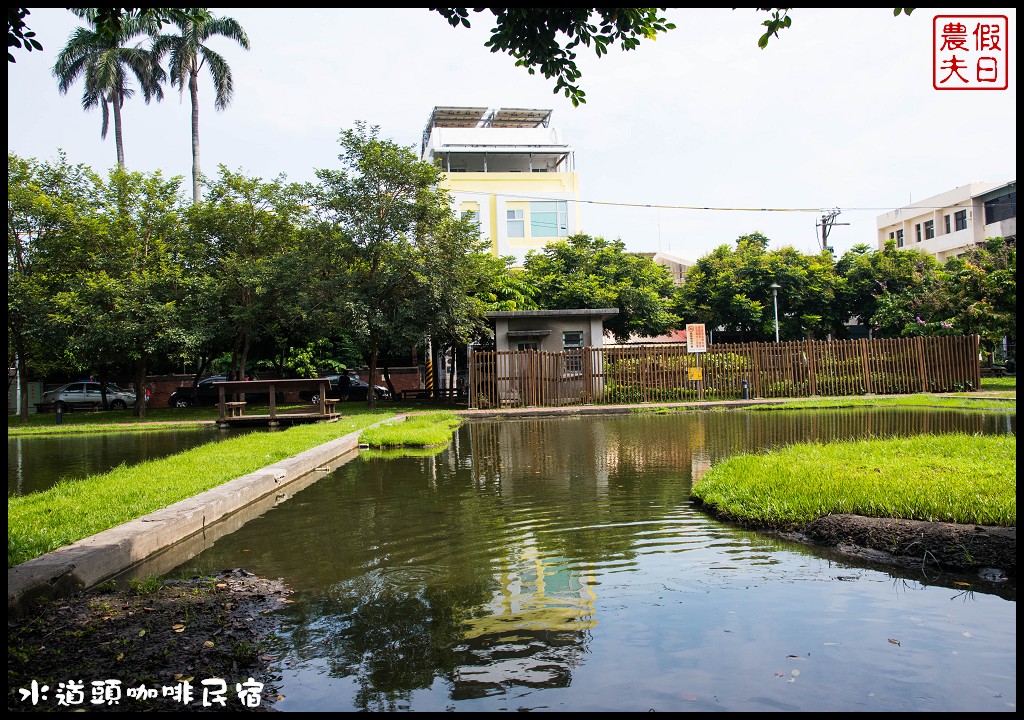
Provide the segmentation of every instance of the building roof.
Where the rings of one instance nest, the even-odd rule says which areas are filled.
[[[598,309],[527,310],[519,311],[492,311],[485,314],[490,319],[516,319],[562,317],[583,316],[600,316],[604,319],[620,314],[618,308],[600,308]]]
[[[504,108],[472,107],[463,106],[434,106],[423,132],[422,147],[426,148],[432,128],[530,128],[549,127],[552,109]]]

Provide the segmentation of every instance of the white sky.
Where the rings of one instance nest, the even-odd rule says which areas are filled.
[[[483,48],[494,16],[471,13],[472,29],[452,28],[439,14],[423,9],[214,9],[214,13],[237,19],[250,37],[250,52],[221,37],[209,42],[232,66],[235,98],[226,111],[214,111],[210,75],[200,77],[201,164],[211,176],[219,165],[269,180],[283,173],[291,181],[313,181],[315,168],[338,168],[339,134],[359,120],[381,127],[381,136],[418,150],[423,128],[435,104],[553,109],[552,123],[575,150],[583,201],[580,215],[585,233],[623,241],[631,251],[663,251],[693,259],[755,230],[769,236],[772,248],[791,246],[805,253],[819,250],[815,224],[824,210],[842,210],[828,239],[838,256],[859,242],[874,245],[877,215],[971,182],[1004,182],[1016,179],[1016,18],[1014,9],[918,9],[910,16],[893,17],[892,9],[794,9],[792,26],[762,50],[756,46],[766,14],[747,9],[670,9],[663,13],[678,28],[627,53],[616,48],[599,60],[585,47],[579,60],[587,103],[575,109],[565,96],[552,94],[554,82],[515,66],[512,57]],[[80,21],[65,9],[35,9],[26,20],[44,46],[44,52],[15,51],[16,64],[8,63],[8,152],[48,161],[62,148],[70,160],[105,172],[117,163],[112,128],[105,141],[100,138],[101,112],[81,110],[82,81],[61,97],[51,71],[56,55]],[[1009,89],[1004,91],[938,91],[932,88],[932,21],[938,15],[1007,15],[1009,30]],[[125,103],[123,132],[128,169],[184,176],[183,194],[191,194],[190,101],[167,87],[164,102],[146,106],[139,95]],[[813,212],[712,211],[646,207],[811,208]]]

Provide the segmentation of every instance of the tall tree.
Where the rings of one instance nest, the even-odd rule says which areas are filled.
[[[633,335],[648,336],[660,335],[675,326],[679,319],[670,308],[674,285],[667,269],[649,258],[626,252],[622,240],[610,241],[603,238],[579,234],[547,245],[541,252],[531,251],[524,262],[526,281],[537,288],[536,302],[545,309],[618,308],[620,313],[606,323],[606,328],[621,342],[627,342]]]
[[[17,367],[19,377],[24,381],[34,374],[43,374],[64,367],[67,336],[51,319],[60,316],[53,297],[69,286],[81,281],[80,268],[85,265],[94,249],[90,244],[94,235],[88,218],[96,204],[97,190],[103,182],[83,165],[70,166],[62,152],[56,161],[42,163],[8,153],[8,305],[7,318],[9,367]],[[28,384],[21,382],[21,419],[28,419]]]
[[[169,21],[179,29],[180,35],[158,35],[153,42],[153,52],[158,60],[169,54],[170,84],[183,93],[186,84],[190,93],[191,109],[193,202],[199,202],[201,173],[200,158],[198,77],[205,64],[209,70],[215,90],[215,109],[224,110],[231,101],[234,89],[231,69],[222,56],[204,44],[212,37],[221,36],[234,40],[245,49],[249,50],[249,40],[244,30],[236,20],[228,17],[218,18],[205,8],[194,8],[186,10],[172,10],[167,13]]]
[[[166,179],[158,172],[149,174],[133,173],[115,167],[104,186],[92,219],[91,254],[81,263],[74,282],[53,297],[61,312],[53,322],[64,328],[70,341],[68,354],[77,368],[98,367],[102,379],[110,372],[131,372],[137,391],[135,416],[145,417],[145,381],[151,362],[168,354],[175,346],[179,328],[177,309],[182,293],[180,280],[182,259],[180,248],[183,225],[181,214],[180,177]]]
[[[680,289],[678,312],[689,322],[698,322],[736,334],[742,342],[774,340],[775,300],[771,286],[778,283],[778,314],[780,340],[795,340],[811,335],[844,334],[844,321],[851,315],[844,305],[843,284],[837,275],[829,252],[806,256],[789,247],[768,250],[769,238],[756,232],[737,239],[735,250],[724,244],[696,262]]]
[[[447,340],[464,339],[483,318],[484,302],[469,296],[469,289],[479,288],[479,274],[494,266],[477,261],[486,251],[470,221],[454,221],[449,196],[438,185],[441,169],[419,160],[414,150],[379,138],[379,127],[357,122],[355,128],[341,132],[342,170],[319,169],[314,203],[318,214],[317,230],[336,262],[334,303],[351,309],[349,324],[360,341],[374,381],[383,354],[412,346],[432,332],[445,333]],[[375,407],[376,399],[373,392],[368,393],[368,406]]]
[[[940,268],[934,257],[915,249],[898,249],[894,240],[889,240],[881,251],[873,251],[866,245],[856,245],[838,260],[835,271],[845,280],[845,303],[850,317],[857,317],[862,324],[868,325],[873,335],[883,337],[899,337],[902,329],[899,321],[893,322],[891,312],[877,317],[880,303],[886,296],[891,297],[906,292],[916,294],[934,279]]]
[[[129,76],[135,76],[147,104],[154,98],[160,100],[163,96],[162,83],[166,76],[153,52],[138,45],[130,47],[126,44],[133,38],[153,28],[146,17],[127,20],[119,25],[118,35],[99,31],[96,18],[96,9],[73,9],[76,15],[90,23],[91,27],[80,27],[75,30],[58,56],[52,71],[57,80],[60,93],[65,95],[80,77],[83,81],[82,105],[85,110],[100,106],[102,115],[101,138],[106,139],[109,126],[109,115],[113,113],[115,142],[118,167],[125,167],[121,111],[125,100],[135,93],[129,82]]]
[[[231,172],[221,165],[219,177],[210,185],[209,198],[199,203],[194,203],[188,214],[192,248],[189,253],[197,264],[188,273],[198,275],[196,286],[204,299],[202,305],[186,304],[187,308],[216,317],[205,322],[216,332],[193,338],[192,353],[219,351],[232,353],[232,376],[243,380],[253,348],[272,344],[277,339],[305,344],[310,338],[305,335],[304,309],[309,294],[303,273],[307,269],[295,261],[300,245],[300,230],[308,213],[306,188],[280,177],[270,182]]]

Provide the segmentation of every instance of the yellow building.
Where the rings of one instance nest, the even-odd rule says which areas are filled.
[[[547,243],[579,232],[579,177],[575,170],[573,149],[563,141],[560,132],[550,125],[552,110],[535,109],[438,106],[434,108],[423,133],[421,159],[438,165],[445,173],[444,186],[452,195],[455,210],[462,216],[472,214],[496,256],[514,256],[516,266],[521,266],[529,250],[541,250]]]

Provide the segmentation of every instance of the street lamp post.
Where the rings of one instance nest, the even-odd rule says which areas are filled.
[[[779,327],[778,316],[777,293],[781,286],[774,282],[770,287],[773,292],[774,318],[775,318],[775,335],[776,343],[779,343]]]

